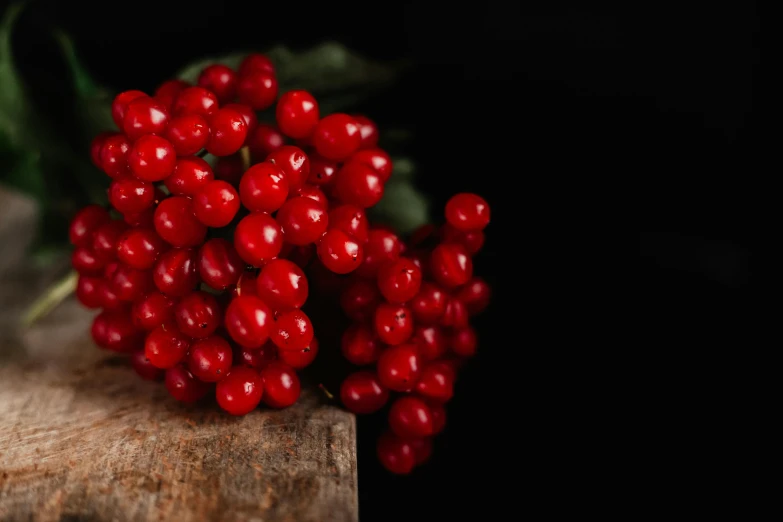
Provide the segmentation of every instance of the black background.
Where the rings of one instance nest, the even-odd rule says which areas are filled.
[[[416,130],[412,154],[423,172],[418,181],[439,208],[455,191],[470,190],[486,196],[494,214],[476,270],[495,286],[493,306],[480,322],[481,352],[459,383],[446,431],[437,441],[432,462],[409,477],[392,477],[380,471],[374,457],[372,420],[360,424],[359,455],[360,505],[363,520],[419,520],[472,515],[495,519],[511,504],[519,512],[546,497],[549,509],[577,507],[569,486],[593,485],[608,469],[608,454],[638,434],[627,425],[640,413],[658,420],[637,425],[654,442],[637,460],[656,469],[672,461],[671,451],[687,453],[685,474],[674,473],[675,484],[708,460],[699,456],[711,439],[690,435],[701,430],[711,407],[693,384],[718,360],[731,355],[723,345],[741,337],[750,304],[750,266],[764,233],[758,178],[769,139],[762,128],[758,105],[759,23],[752,2],[695,12],[662,9],[640,12],[593,11],[525,12],[512,2],[483,1],[464,7],[393,3],[353,5],[247,2],[35,2],[23,21],[21,39],[37,45],[19,46],[28,74],[51,67],[46,32],[54,24],[72,33],[87,65],[100,81],[115,89],[150,89],[182,66],[203,56],[283,43],[300,49],[331,38],[375,59],[410,58],[416,65],[395,89],[368,104],[365,111],[382,125],[408,124]],[[650,383],[638,402],[628,399],[633,381]],[[641,245],[637,263],[633,247],[638,236]]]

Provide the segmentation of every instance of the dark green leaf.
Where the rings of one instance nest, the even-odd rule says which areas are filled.
[[[412,232],[419,227],[429,222],[429,205],[427,199],[415,186],[412,181],[412,177],[415,170],[413,163],[406,159],[397,158],[394,162],[394,172],[385,187],[384,196],[380,202],[369,210],[370,221],[390,225],[399,233],[404,235]]]
[[[14,150],[20,150],[31,141],[30,130],[28,126],[30,121],[30,106],[22,80],[15,65],[11,45],[11,39],[14,25],[24,6],[21,2],[8,7],[0,24],[0,135],[7,146]]]

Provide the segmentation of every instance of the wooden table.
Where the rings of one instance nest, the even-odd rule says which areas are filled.
[[[0,273],[0,520],[99,520],[136,521],[154,520],[331,521],[358,521],[355,417],[326,402],[322,394],[307,387],[296,406],[282,411],[258,410],[240,419],[224,415],[215,406],[187,407],[174,402],[161,385],[140,380],[122,358],[98,350],[90,340],[89,327],[93,314],[69,298],[38,324],[23,330],[19,325],[20,313],[58,274],[25,264],[19,250],[25,243],[23,231],[33,223],[35,208],[0,188],[0,257],[7,260]]]

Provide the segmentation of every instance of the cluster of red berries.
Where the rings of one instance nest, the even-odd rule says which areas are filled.
[[[335,114],[321,117],[316,99],[305,90],[290,91],[279,96],[274,66],[265,55],[249,55],[236,71],[222,64],[204,68],[195,86],[178,79],[163,83],[152,97],[140,91],[124,91],[113,100],[112,116],[120,131],[102,133],[92,141],[91,160],[111,178],[108,194],[111,210],[93,204],[80,210],[71,222],[72,263],[79,276],[75,295],[85,307],[101,310],[92,323],[92,337],[100,348],[130,354],[133,367],[143,379],[162,380],[173,398],[191,404],[213,392],[221,409],[242,416],[262,403],[277,409],[295,404],[301,390],[297,371],[311,364],[319,350],[312,322],[302,308],[309,296],[308,272],[330,273],[341,281],[343,308],[357,323],[344,334],[343,353],[353,364],[366,365],[377,362],[377,373],[359,372],[346,378],[340,394],[347,408],[360,414],[378,410],[388,399],[389,391],[415,393],[396,400],[389,415],[395,435],[382,439],[380,458],[392,472],[409,472],[412,446],[419,462],[428,440],[443,425],[442,403],[451,397],[454,363],[444,355],[469,356],[475,349],[475,335],[467,323],[468,315],[486,306],[489,289],[481,279],[472,279],[472,257],[481,247],[490,209],[478,195],[458,194],[446,206],[447,224],[436,234],[440,242],[432,251],[410,249],[423,243],[428,229],[413,236],[407,248],[390,229],[370,226],[365,210],[380,202],[393,168],[389,155],[378,147],[378,129],[372,121],[361,115]],[[260,124],[257,112],[273,107],[276,125]],[[215,157],[214,168],[203,158],[207,153]]]

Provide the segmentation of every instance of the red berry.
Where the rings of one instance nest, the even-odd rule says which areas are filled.
[[[174,314],[177,325],[181,332],[192,338],[203,338],[212,335],[220,325],[221,317],[220,308],[215,297],[208,293],[200,291],[196,291],[185,296],[179,301],[175,307]]]
[[[187,404],[192,404],[203,398],[210,390],[210,386],[194,377],[192,373],[180,365],[166,370],[165,379],[165,387],[173,398],[178,401]]]
[[[363,243],[367,242],[369,234],[369,222],[364,210],[356,206],[348,204],[345,204],[332,208],[329,213],[329,224],[330,228],[341,230],[354,238],[358,241]]]
[[[203,224],[213,228],[218,228],[226,226],[233,220],[240,207],[240,200],[237,192],[231,184],[221,180],[214,180],[205,185],[193,198],[193,208],[197,219]]]
[[[208,286],[216,290],[224,290],[237,283],[244,270],[245,266],[231,242],[221,238],[214,238],[209,240],[199,249],[197,265],[200,277]]]
[[[429,362],[440,358],[447,352],[447,340],[439,326],[424,326],[415,328],[413,339],[419,350],[420,359],[424,362]]]
[[[395,303],[403,303],[408,301],[414,297],[418,292],[421,286],[422,280],[422,274],[420,269],[410,260],[403,257],[395,261],[390,261],[381,266],[378,275],[378,286],[382,295],[390,302]]]
[[[387,230],[377,227],[372,227],[368,233],[368,239],[364,246],[364,261],[357,271],[357,274],[362,277],[375,278],[380,268],[385,262],[395,260],[400,257],[401,249],[401,243],[398,237],[393,233]]]
[[[241,103],[246,104],[256,110],[264,110],[272,106],[277,98],[278,92],[278,83],[276,77],[268,72],[257,71],[246,74],[240,77],[238,82],[237,89],[238,98]]]
[[[128,105],[123,124],[123,129],[125,134],[129,140],[134,141],[147,134],[160,134],[164,132],[169,121],[169,113],[166,107],[156,99],[151,97],[141,97],[131,101]]]
[[[214,180],[214,174],[209,164],[201,158],[193,156],[179,158],[176,162],[173,172],[164,182],[166,187],[172,195],[176,195],[193,197],[196,193],[210,182]]]
[[[272,342],[268,342],[260,348],[250,349],[238,346],[234,350],[234,363],[243,365],[260,370],[271,362],[278,360],[278,353],[277,348]]]
[[[380,302],[380,294],[376,285],[369,281],[358,279],[348,285],[343,291],[340,298],[340,304],[346,316],[355,321],[363,321],[369,319],[374,316],[375,309]]]
[[[283,242],[283,233],[278,223],[269,214],[255,213],[245,217],[237,224],[234,235],[234,245],[241,258],[250,265],[261,266],[265,262],[274,258],[280,253]]]
[[[361,150],[352,155],[349,162],[362,164],[370,168],[379,176],[381,183],[385,183],[389,179],[392,174],[393,167],[391,158],[386,152],[378,148]]]
[[[361,115],[353,115],[352,118],[359,127],[361,139],[361,143],[360,147],[363,149],[368,149],[376,147],[379,139],[379,131],[377,125],[371,120],[365,116]]]
[[[309,175],[310,171],[310,160],[303,150],[295,146],[285,145],[272,152],[267,156],[266,160],[273,163],[281,168],[285,174],[289,187],[289,193],[293,193],[303,186]]]
[[[286,364],[278,362],[272,362],[262,369],[260,372],[264,385],[264,390],[263,399],[264,403],[273,408],[284,408],[293,405],[299,397],[300,391],[300,381],[295,371]]]
[[[394,401],[390,409],[388,417],[390,428],[397,435],[401,437],[425,437],[431,435],[433,430],[433,424],[430,410],[427,404],[422,400],[418,398],[410,396],[403,396]]]
[[[242,295],[232,299],[225,312],[225,327],[232,339],[241,346],[248,348],[260,348],[266,342],[273,327],[273,320],[272,313],[266,304],[256,296],[250,295]]]
[[[464,284],[469,281],[472,276],[473,268],[472,260],[465,250],[461,245],[447,243],[438,245],[432,252],[430,258],[430,267],[434,278],[443,286],[447,288],[454,288]]]
[[[246,415],[255,409],[261,401],[264,393],[264,383],[259,373],[255,369],[243,366],[232,367],[228,376],[219,382],[216,387],[216,398],[219,405],[222,409],[233,415],[238,416]]]
[[[312,141],[318,153],[325,158],[335,160],[345,160],[360,148],[362,140],[360,128],[353,117],[346,114],[337,113],[326,116],[319,121],[313,133]]]
[[[256,281],[257,295],[261,298],[275,310],[286,310],[303,306],[307,299],[309,291],[308,281],[302,269],[290,261],[283,259],[274,259],[267,263],[262,269]]]
[[[414,468],[416,464],[416,458],[413,447],[408,440],[396,436],[390,433],[381,436],[378,441],[376,451],[380,462],[387,470],[394,474],[405,475],[410,473]]]
[[[158,257],[167,247],[166,243],[151,229],[135,228],[125,232],[118,240],[117,249],[117,258],[122,262],[134,268],[141,270],[146,270],[152,268]]]
[[[447,300],[446,309],[443,316],[440,321],[440,325],[452,328],[463,328],[467,326],[469,318],[467,310],[464,304],[457,298],[452,297]]]
[[[200,380],[206,382],[216,382],[226,377],[231,369],[233,355],[231,346],[226,340],[219,336],[213,336],[197,340],[193,343],[188,353],[187,364],[188,369]]]
[[[217,158],[214,171],[215,175],[215,179],[226,181],[233,186],[237,187],[244,172],[244,161],[240,152],[232,155]]]
[[[168,111],[171,111],[175,100],[181,91],[190,86],[188,83],[183,80],[177,79],[171,79],[173,80],[168,80],[161,84],[156,90],[154,95],[155,99],[165,106]]]
[[[447,402],[453,397],[454,375],[454,371],[447,365],[440,363],[434,363],[424,367],[416,387],[416,392],[420,395],[436,402]]]
[[[386,303],[382,303],[377,307],[374,318],[374,322],[376,333],[383,342],[390,345],[398,345],[407,341],[411,336],[413,332],[413,318],[410,309],[402,305]]]
[[[106,310],[118,309],[123,306],[124,303],[120,300],[114,292],[111,286],[110,281],[104,280],[98,287],[97,289],[101,303],[101,307]]]
[[[100,312],[99,317],[103,316],[104,320],[104,342],[101,347],[110,351],[124,353],[133,351],[139,348],[143,340],[142,333],[138,331],[135,327],[129,313],[125,308]]]
[[[177,97],[174,102],[172,112],[174,116],[180,116],[192,114],[207,116],[218,110],[218,101],[216,96],[212,92],[201,87],[194,86],[184,89]]]
[[[112,117],[114,122],[121,131],[124,127],[124,122],[128,108],[129,103],[136,99],[147,97],[147,94],[138,90],[128,90],[130,91],[125,91],[117,95],[114,99],[112,105]]]
[[[194,205],[192,199],[182,196],[174,196],[161,201],[155,211],[154,226],[159,235],[171,245],[177,247],[190,247],[199,245],[203,242],[207,232],[207,227],[197,219],[194,213]]]
[[[128,165],[128,156],[131,145],[127,137],[122,134],[115,134],[105,138],[101,151],[101,165],[105,173],[113,179],[117,179],[129,176],[130,172]]]
[[[484,243],[485,239],[484,232],[480,230],[468,231],[461,231],[446,223],[441,230],[442,241],[449,243],[457,243],[461,245],[465,248],[469,255],[474,255],[480,251]]]
[[[368,371],[360,371],[351,374],[342,382],[340,393],[340,397],[343,404],[348,410],[356,414],[371,414],[381,409],[387,402],[389,398],[389,392],[380,382],[376,374]]]
[[[462,357],[470,357],[476,354],[477,340],[475,330],[469,327],[465,327],[454,332],[450,340],[450,347],[452,352],[456,355]]]
[[[309,345],[299,350],[292,350],[288,349],[278,351],[279,360],[297,370],[302,369],[310,365],[316,357],[319,349],[319,344],[316,338],[314,337]]]
[[[184,156],[193,155],[205,148],[210,136],[210,129],[205,118],[198,114],[190,114],[174,118],[169,124],[164,135],[179,156]]]
[[[299,351],[309,346],[314,336],[314,330],[309,318],[303,311],[296,309],[281,313],[276,318],[270,336],[272,340],[281,352],[286,350]]]
[[[71,261],[72,266],[78,273],[88,275],[96,275],[100,273],[104,267],[106,262],[105,260],[98,257],[90,248],[84,247],[78,247],[72,252]]]
[[[483,230],[488,224],[490,220],[490,208],[486,201],[478,195],[470,193],[462,193],[454,195],[450,198],[445,207],[445,215],[447,220],[450,225],[459,230],[466,231],[472,231]]]
[[[149,331],[157,327],[174,321],[174,299],[159,292],[152,292],[133,303],[132,314],[134,323],[138,329]]]
[[[248,128],[243,116],[240,112],[226,108],[219,109],[208,117],[208,122],[211,130],[211,134],[206,146],[208,152],[216,156],[227,156],[236,153],[242,146],[247,138]]]
[[[92,244],[95,231],[110,220],[109,212],[104,208],[97,205],[87,205],[76,213],[72,219],[69,228],[69,240],[74,246],[81,247],[88,247]]]
[[[154,328],[147,336],[145,342],[145,355],[152,365],[161,369],[167,369],[175,366],[184,359],[190,346],[190,339],[177,329],[175,325],[170,323]]]
[[[361,163],[355,162],[349,162],[342,167],[337,174],[335,184],[335,188],[337,196],[341,202],[352,204],[362,208],[368,208],[373,206],[379,202],[382,198],[384,193],[384,185],[379,175],[369,167]]]
[[[419,355],[416,346],[411,344],[401,344],[403,345],[393,346],[388,348],[382,352],[378,361],[377,366],[378,375],[380,380],[383,385],[392,390],[402,392],[408,391],[414,388],[419,378],[421,371],[421,365]]]
[[[276,218],[283,231],[286,243],[302,246],[316,242],[326,231],[328,224],[328,214],[316,201],[310,198],[299,196],[287,200],[279,210]]]
[[[240,198],[244,207],[253,212],[273,212],[279,209],[287,199],[289,191],[289,185],[285,174],[280,167],[270,162],[263,162],[252,166],[242,175],[239,185]]]
[[[428,324],[437,323],[444,314],[448,297],[445,292],[435,285],[431,283],[423,283],[419,291],[410,301],[409,306],[410,306],[417,324]]]
[[[132,178],[124,178],[112,181],[109,190],[109,201],[116,210],[121,213],[136,214],[154,206],[154,188],[151,183]]]
[[[213,64],[203,69],[200,74],[197,81],[198,86],[205,88],[214,93],[220,104],[230,103],[236,95],[237,91],[237,75],[232,69],[225,65],[221,64]]]
[[[92,239],[92,250],[96,257],[107,262],[116,259],[117,247],[117,243],[124,232],[128,229],[128,225],[122,221],[112,220],[106,222],[97,228],[93,234]]]
[[[121,263],[113,273],[109,282],[111,290],[119,300],[131,302],[141,298],[153,289],[153,280],[151,272],[144,270],[139,270]]]
[[[91,309],[100,308],[102,304],[102,301],[100,291],[100,285],[104,284],[103,279],[97,277],[82,275],[80,275],[78,279],[75,294],[80,303],[87,308]]]
[[[332,182],[338,170],[339,166],[337,162],[316,156],[311,155],[310,160],[310,173],[307,182],[316,186],[326,185]]]
[[[267,72],[271,74],[275,74],[275,69],[273,63],[267,56],[256,53],[248,55],[242,62],[239,67],[238,72],[240,76],[244,76],[253,72]]]
[[[90,154],[91,160],[95,166],[102,170],[103,170],[101,155],[102,148],[105,141],[108,137],[115,134],[111,132],[101,132],[93,138],[90,148]]]
[[[429,460],[432,453],[432,437],[423,437],[421,438],[410,438],[406,440],[413,450],[417,466],[422,464]]]
[[[258,124],[256,113],[252,108],[244,104],[232,103],[224,106],[223,108],[232,110],[242,115],[247,127],[248,133],[248,137],[256,128]],[[245,143],[247,145],[247,137]]]
[[[358,366],[365,366],[375,363],[378,359],[381,353],[382,346],[380,341],[373,330],[369,327],[360,323],[356,323],[345,330],[342,336],[341,343],[341,350],[344,357],[351,363]]]
[[[273,126],[266,124],[258,124],[249,134],[246,142],[249,148],[252,157],[254,161],[259,161],[265,159],[268,155],[284,146],[285,142],[284,136]]]
[[[298,190],[296,194],[290,194],[290,197],[297,197],[297,196],[309,198],[316,202],[324,211],[328,211],[329,204],[327,196],[317,186],[305,184]]]
[[[162,370],[153,366],[147,358],[143,350],[136,350],[131,356],[131,364],[135,371],[142,379],[152,381],[159,381],[163,379],[165,372]]]
[[[198,282],[197,263],[197,252],[192,249],[173,248],[161,255],[153,268],[153,279],[156,286],[161,292],[170,296],[182,296],[192,291]]]
[[[358,268],[363,259],[363,248],[358,242],[341,230],[333,229],[327,231],[321,238],[317,246],[318,257],[325,267],[337,274],[346,274]]]
[[[284,93],[278,101],[276,108],[276,119],[278,126],[283,134],[294,139],[306,138],[313,134],[319,122],[319,109],[318,104],[314,97],[308,92],[303,90],[295,90]]]
[[[483,311],[488,306],[491,294],[490,288],[486,281],[479,277],[475,277],[458,290],[456,296],[465,306],[469,314],[475,315]]]

